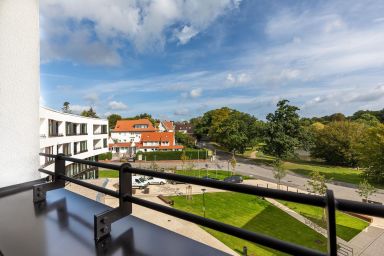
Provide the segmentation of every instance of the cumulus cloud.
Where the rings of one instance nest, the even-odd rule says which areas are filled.
[[[119,65],[122,61],[118,51],[123,49],[122,42],[129,42],[139,53],[147,52],[151,50],[162,49],[170,36],[177,39],[179,44],[186,44],[189,40],[208,27],[220,16],[239,6],[239,0],[203,1],[182,1],[178,0],[158,1],[101,0],[96,2],[91,0],[78,1],[70,0],[66,1],[56,0],[41,0],[41,26],[42,56],[43,61],[60,60],[67,60],[89,64],[114,66]],[[171,36],[167,31],[173,27],[175,32]]]
[[[201,96],[202,92],[202,89],[200,88],[194,88],[196,89],[192,89],[189,94],[191,96],[189,97],[195,98]]]
[[[75,105],[77,104],[73,105],[71,103],[70,108],[70,109],[73,113],[78,114],[80,114],[82,111],[87,110],[91,107],[83,105]]]
[[[126,110],[128,108],[127,105],[122,102],[116,101],[112,101],[108,103],[108,105],[109,109],[114,110]]]

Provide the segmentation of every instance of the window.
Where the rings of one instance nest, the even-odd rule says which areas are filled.
[[[85,135],[87,134],[87,124],[83,123],[80,125],[80,134]]]
[[[103,146],[105,149],[108,145],[107,144],[107,139],[103,139]]]
[[[134,125],[134,128],[148,128],[148,125],[144,124],[138,124]]]
[[[71,153],[70,143],[66,143],[64,144],[63,145],[63,154],[68,155],[72,154]]]
[[[67,122],[65,123],[66,129],[66,134],[67,136],[76,135],[77,133],[77,124],[69,122]]]
[[[59,136],[59,122],[54,120],[49,119],[48,121],[49,129],[49,136]]]
[[[101,128],[101,133],[103,134],[107,134],[107,125],[102,125]]]
[[[87,141],[81,141],[80,144],[80,152],[84,152],[87,151]]]

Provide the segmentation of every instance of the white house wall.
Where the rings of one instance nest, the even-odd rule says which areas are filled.
[[[53,154],[57,154],[57,145],[70,143],[72,157],[82,159],[87,158],[108,152],[108,143],[105,148],[103,142],[104,139],[108,140],[108,133],[104,134],[94,134],[94,124],[96,127],[95,132],[101,133],[101,125],[108,125],[108,120],[105,119],[91,118],[61,112],[49,109],[44,107],[40,107],[40,152],[44,152],[45,148],[48,147],[53,146]],[[67,136],[65,133],[65,122],[68,122],[80,124],[84,123],[87,124],[87,135],[75,135]],[[64,136],[56,137],[49,137],[49,130],[48,121],[49,119],[62,122],[59,128],[59,132]],[[80,141],[87,141],[87,149],[88,151],[74,155],[74,143],[78,141],[78,152],[80,149]],[[40,157],[40,165],[45,164],[45,157]],[[95,150],[94,145],[102,148]],[[52,165],[46,168],[51,170]],[[80,128],[78,128],[76,132],[80,132]],[[67,166],[72,163],[66,162]]]

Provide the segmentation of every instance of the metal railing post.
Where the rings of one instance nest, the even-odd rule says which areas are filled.
[[[65,156],[62,154],[58,154],[55,159],[55,165],[54,169],[55,171],[51,182],[40,184],[34,185],[33,188],[33,202],[36,203],[41,202],[46,200],[46,193],[47,191],[65,187],[65,180],[61,179],[60,180],[60,175],[65,176],[65,161],[60,157]]]
[[[132,212],[132,203],[124,201],[122,197],[126,194],[132,195],[132,180],[131,174],[128,170],[132,166],[128,163],[124,163],[126,164],[121,165],[119,169],[119,206],[111,210],[108,210],[99,214],[94,214],[94,238],[95,242],[101,242],[110,235],[111,227],[112,223],[122,218],[131,214]]]
[[[336,212],[336,208],[334,195],[332,190],[327,189],[325,198],[326,202],[326,207],[325,207],[327,214],[327,224],[328,230],[327,228],[328,234],[328,255],[333,256],[337,256],[337,246],[336,225],[336,216],[335,218]]]

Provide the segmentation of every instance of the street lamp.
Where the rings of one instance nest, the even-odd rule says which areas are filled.
[[[205,201],[205,193],[206,189],[204,188],[201,189],[203,193],[203,209],[204,219],[206,216]]]

